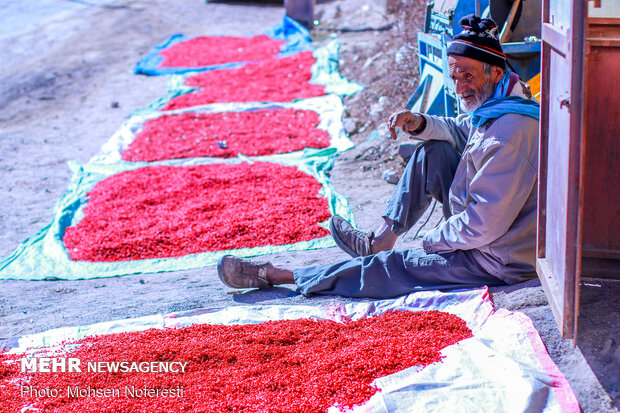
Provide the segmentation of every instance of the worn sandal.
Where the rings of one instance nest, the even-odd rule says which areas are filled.
[[[337,245],[345,252],[353,257],[355,257],[371,255],[371,242],[374,236],[373,232],[368,233],[355,229],[350,223],[339,216],[335,214],[330,221],[330,229],[333,238]]]
[[[271,285],[267,278],[267,268],[273,267],[270,263],[260,264],[256,264],[231,255],[226,255],[219,260],[217,267],[219,277],[222,282],[229,287],[234,288],[257,288],[262,289],[270,287]]]

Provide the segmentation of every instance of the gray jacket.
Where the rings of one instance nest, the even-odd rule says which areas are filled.
[[[450,142],[462,156],[450,189],[449,206],[452,216],[435,229],[425,234],[423,244],[425,251],[442,253],[458,250],[470,251],[478,262],[491,274],[510,284],[535,276],[535,255],[537,208],[538,120],[518,114],[506,114],[477,128],[472,126],[468,115],[461,115],[455,118],[447,118],[424,115],[427,127],[415,137],[425,140],[433,139]]]

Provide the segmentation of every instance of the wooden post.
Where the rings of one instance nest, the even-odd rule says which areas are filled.
[[[309,30],[311,30],[313,26],[314,16],[314,8],[315,0],[285,0],[285,5],[286,15],[291,18],[297,21],[303,25]]]

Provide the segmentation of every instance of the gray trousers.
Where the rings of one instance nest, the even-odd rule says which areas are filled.
[[[388,298],[395,297],[422,290],[475,287],[485,285],[504,285],[503,281],[489,274],[479,265],[469,251],[458,251],[441,254],[427,254],[422,251],[408,250],[404,251],[385,251],[370,256],[353,258],[339,263],[299,268],[294,270],[294,277],[297,290],[304,295],[337,295],[349,297]],[[384,216],[393,221],[392,231],[397,235],[401,235],[413,227],[434,198],[444,205],[444,215],[447,219],[450,215],[448,204],[449,191],[460,156],[449,143],[440,141],[427,141],[419,146],[410,160],[388,204]]]

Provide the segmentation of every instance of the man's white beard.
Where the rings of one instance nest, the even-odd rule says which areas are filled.
[[[488,76],[487,81],[481,90],[479,94],[474,93],[471,89],[467,90],[462,95],[458,95],[459,99],[459,103],[462,111],[469,113],[474,111],[478,109],[483,103],[491,97],[494,91],[494,84]],[[473,101],[467,102],[461,97],[464,95],[468,95],[473,93],[474,99]]]

